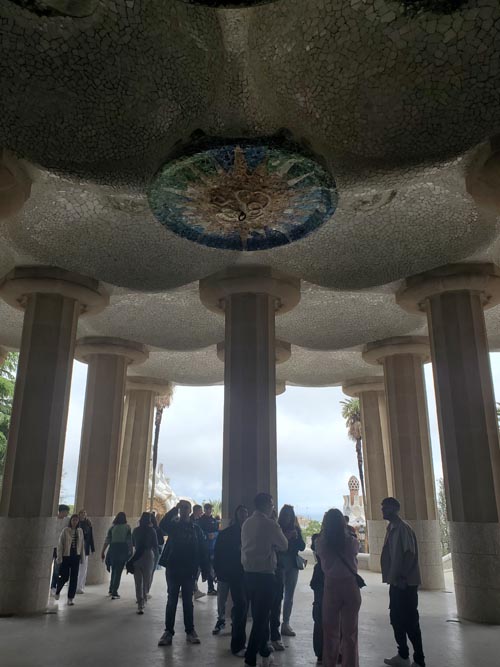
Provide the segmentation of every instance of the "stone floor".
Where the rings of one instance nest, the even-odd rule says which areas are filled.
[[[152,592],[153,596],[143,617],[135,614],[132,576],[124,576],[120,600],[112,601],[105,597],[106,587],[89,587],[85,595],[77,596],[75,607],[67,607],[62,594],[57,613],[28,618],[0,619],[0,666],[5,667],[141,667],[187,666],[220,667],[243,664],[241,660],[232,656],[228,649],[228,636],[212,637],[211,631],[216,619],[216,598],[205,597],[195,603],[195,623],[202,642],[201,646],[187,645],[184,638],[181,612],[173,647],[157,647],[157,641],[162,632],[165,595],[163,572],[157,572]],[[422,592],[420,605],[424,643],[429,667],[478,667],[499,664],[500,646],[500,629],[457,622],[450,575],[447,575],[448,592]],[[392,656],[395,650],[387,615],[387,590],[376,574],[363,572],[368,584],[364,590],[360,622],[360,667],[382,667],[384,657]],[[303,667],[316,664],[311,644],[312,621],[311,616],[312,593],[308,585],[311,572],[309,566],[300,576],[292,622],[298,637],[285,640],[287,651],[276,656],[276,666]]]

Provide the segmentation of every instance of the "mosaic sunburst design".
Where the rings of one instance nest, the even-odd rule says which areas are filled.
[[[156,218],[169,229],[180,236],[210,247],[244,251],[263,250],[293,242],[314,231],[331,217],[335,211],[338,197],[334,180],[317,162],[298,153],[276,147],[239,142],[208,149],[173,161],[165,165],[156,176],[148,193],[150,206]]]

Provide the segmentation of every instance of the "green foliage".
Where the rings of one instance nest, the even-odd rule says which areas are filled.
[[[302,530],[302,535],[304,538],[309,537],[320,532],[321,530],[321,522],[316,520],[311,520],[307,526],[307,527]]]
[[[443,556],[450,553],[450,546],[449,527],[447,515],[447,507],[444,481],[442,477],[438,481],[438,496],[437,500],[438,510],[438,518],[439,522],[442,551]]]
[[[6,360],[0,368],[0,485],[2,480],[7,446],[8,433],[10,425],[11,414],[18,360],[18,353],[11,353],[7,355]]]
[[[360,404],[358,398],[352,398],[341,401],[342,409],[342,417],[344,418],[346,426],[348,430],[348,435],[351,440],[356,441],[361,438],[361,423]]]
[[[222,515],[222,503],[220,499],[209,499],[203,503],[207,502],[211,504],[213,508],[213,516],[218,517],[216,516],[221,517]]]

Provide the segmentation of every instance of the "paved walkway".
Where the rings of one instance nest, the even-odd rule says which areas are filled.
[[[0,666],[5,667],[154,667],[180,666],[227,667],[243,665],[243,661],[230,655],[228,636],[212,637],[211,632],[216,620],[216,598],[205,597],[195,603],[195,624],[202,642],[200,646],[187,645],[184,638],[181,603],[178,609],[177,633],[172,647],[158,647],[157,642],[162,632],[165,600],[165,584],[163,570],[156,573],[151,600],[144,616],[138,616],[135,612],[132,576],[124,576],[120,600],[112,601],[106,597],[107,586],[89,587],[85,594],[77,597],[75,607],[66,607],[63,590],[57,613],[28,618],[0,619]],[[422,592],[420,606],[425,651],[429,667],[479,667],[500,664],[500,628],[457,622],[450,576],[446,575],[449,592]],[[360,620],[360,667],[383,667],[383,658],[394,655],[395,648],[387,616],[387,589],[376,574],[363,572],[369,586],[363,590],[363,601]],[[316,664],[311,644],[312,622],[311,615],[312,593],[308,586],[312,570],[309,566],[300,576],[292,622],[298,637],[285,639],[286,651],[276,655],[275,665],[285,667],[305,667]]]

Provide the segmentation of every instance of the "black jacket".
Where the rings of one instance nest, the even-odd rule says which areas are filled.
[[[84,537],[84,549],[87,556],[91,553],[95,552],[94,540],[93,535],[93,530],[91,522],[87,519],[79,521],[78,527],[82,529]]]
[[[299,551],[303,551],[306,547],[300,528],[296,527],[297,537],[288,540],[288,548],[286,552],[278,552],[278,567],[290,569],[298,569],[297,564],[297,558]]]
[[[214,569],[218,580],[226,582],[243,577],[243,568],[241,562],[241,524],[235,523],[219,533],[215,546],[214,559]]]
[[[172,574],[180,577],[187,576],[196,576],[197,572],[201,569],[203,580],[207,578],[210,572],[207,542],[201,529],[194,523],[190,521],[180,521],[177,515],[177,508],[173,508],[164,516],[159,525],[160,530],[168,537],[158,563],[163,566]]]

